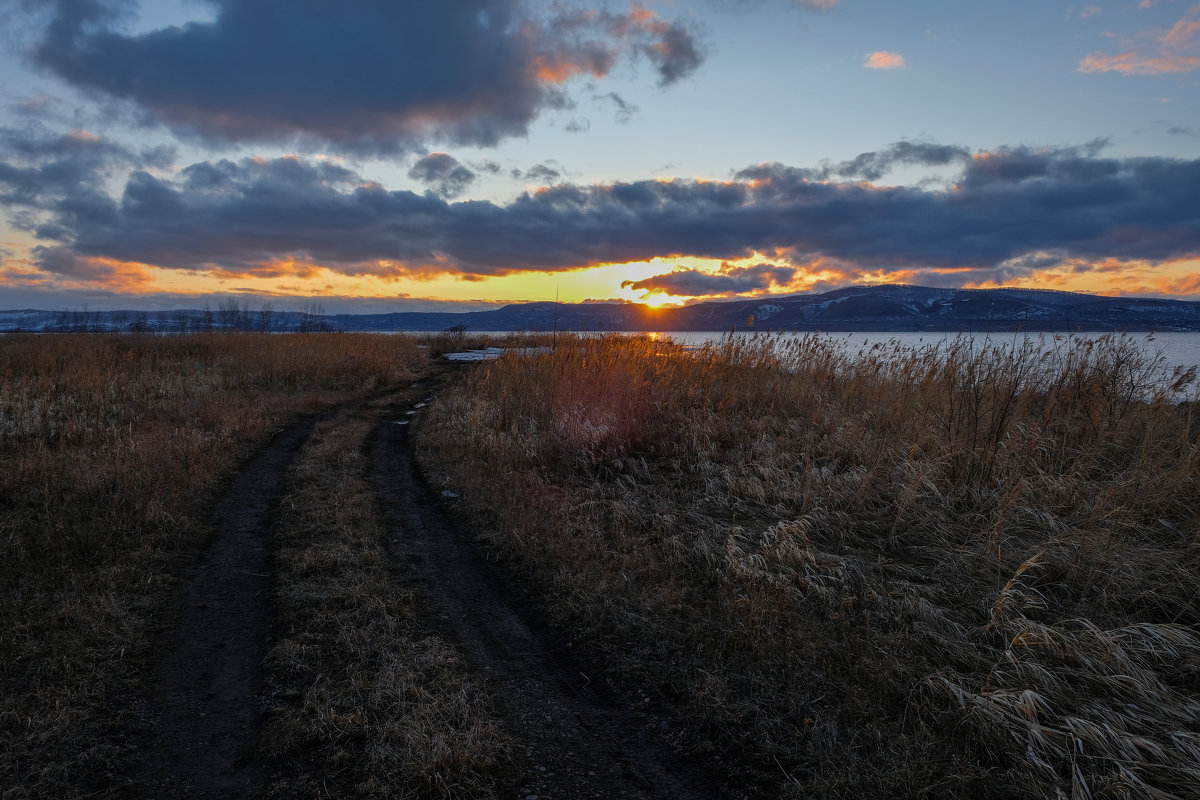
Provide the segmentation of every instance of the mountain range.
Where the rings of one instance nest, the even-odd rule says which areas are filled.
[[[0,311],[0,331],[172,331],[218,329],[289,331],[443,331],[449,329],[475,331],[818,331],[902,331],[971,332],[1024,330],[1035,331],[1200,331],[1200,302],[1140,297],[1112,297],[1046,290],[1014,289],[963,290],[901,285],[838,288],[830,292],[695,303],[686,306],[657,308],[631,303],[518,303],[491,310],[470,312],[401,312],[378,314],[328,314],[255,309],[226,300],[217,310],[129,311]]]

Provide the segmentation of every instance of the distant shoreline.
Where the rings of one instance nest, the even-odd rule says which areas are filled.
[[[688,305],[656,308],[632,303],[517,303],[485,311],[453,312],[325,313],[318,302],[298,311],[281,311],[270,301],[255,309],[248,301],[222,300],[216,308],[161,310],[22,310],[0,311],[0,330],[66,331],[101,330],[174,332],[208,330],[393,332],[486,331],[511,332],[723,332],[727,331],[972,333],[1021,331],[1054,333],[1103,332],[1200,331],[1200,301],[1136,297],[1114,297],[1041,290],[1015,289],[965,290],[896,285],[843,288],[825,293],[700,302]]]

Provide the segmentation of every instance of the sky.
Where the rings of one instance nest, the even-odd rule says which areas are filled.
[[[1200,300],[1200,4],[1192,0],[962,2],[958,0],[446,0],[0,0],[0,309],[170,309],[237,299],[250,307],[361,312],[475,309],[522,301],[681,303],[891,283],[973,288],[1012,286]]]

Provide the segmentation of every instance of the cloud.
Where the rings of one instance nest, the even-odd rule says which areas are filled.
[[[659,82],[660,86],[668,86],[679,81],[694,72],[702,63],[705,57],[704,50],[690,30],[680,22],[671,23],[655,23],[652,29],[657,36],[639,47],[641,51],[654,65],[660,76]]]
[[[225,290],[216,295],[159,291],[152,286],[131,287],[121,291],[95,284],[79,284],[51,279],[42,272],[0,268],[0,282],[6,309],[41,309],[105,311],[129,310],[136,304],[137,311],[164,310],[216,308],[222,300],[236,300],[255,314],[267,303],[277,311],[300,311],[319,304],[327,314],[351,313],[360,314],[406,312],[463,312],[493,310],[504,304],[488,300],[444,300],[397,293],[381,295],[348,295],[323,292],[315,297],[311,287],[299,288],[295,291]]]
[[[640,110],[639,107],[625,100],[615,92],[609,92],[609,93],[596,95],[595,99],[600,102],[611,104],[615,109],[615,118],[618,123],[626,123],[630,121],[634,115]]]
[[[1094,5],[1084,5],[1079,11],[1079,16],[1081,19],[1085,19],[1095,15],[1102,11],[1101,7]]]
[[[886,51],[877,51],[868,55],[863,64],[864,67],[869,69],[888,70],[898,69],[907,66],[904,56],[897,53]]]
[[[83,256],[66,247],[55,246],[51,247],[34,247],[34,262],[43,273],[50,273],[65,281],[68,285],[81,286],[101,286],[110,291],[137,292],[149,287],[152,283],[145,267],[141,264],[121,262],[113,259]]]
[[[548,185],[557,182],[562,176],[561,170],[548,164],[537,164],[524,172],[522,176],[526,181]]]
[[[22,193],[11,190],[12,164],[0,160],[0,182],[10,214],[36,217],[28,228],[61,260],[68,256],[242,275],[275,274],[281,261],[315,265],[348,275],[368,274],[394,280],[445,273],[474,278],[528,271],[551,271],[684,256],[734,261],[762,252],[778,267],[823,263],[833,270],[884,280],[890,276],[916,275],[958,285],[1038,270],[1035,253],[1086,261],[1110,259],[1158,262],[1200,257],[1200,160],[1102,157],[1103,140],[1075,147],[1043,148],[1012,146],[979,153],[933,143],[902,142],[844,163],[816,168],[764,164],[744,169],[727,181],[655,180],[593,185],[557,183],[504,204],[482,201],[452,202],[433,193],[390,191],[333,162],[295,158],[200,162],[168,176],[135,169],[114,196],[98,183],[81,195],[58,189]],[[952,187],[880,186],[866,180],[829,180],[828,173],[874,174],[895,163],[955,167]],[[48,135],[42,164],[31,154],[14,174],[17,187],[56,162],[63,141]],[[725,273],[728,289],[772,273]]]
[[[1066,183],[1089,183],[1116,175],[1120,168],[1118,161],[1095,158],[1109,143],[1107,139],[1097,139],[1082,146],[1037,149],[1021,146],[999,148],[993,151],[974,154],[960,179],[959,188],[981,189],[990,186],[1029,184],[1032,180],[1042,180]]]
[[[1086,73],[1107,72],[1113,71],[1127,75],[1157,75],[1189,72],[1200,67],[1200,57],[1176,55],[1144,56],[1132,51],[1114,55],[1092,54],[1081,60],[1078,71]]]
[[[171,148],[147,148],[137,151],[113,143],[84,130],[74,130],[66,133],[54,132],[36,122],[21,128],[0,127],[0,205],[7,207],[9,222],[13,229],[34,234],[40,239],[57,240],[71,237],[73,230],[92,221],[105,220],[115,224],[119,206],[108,193],[108,182],[132,169],[167,167],[175,157]]]
[[[835,178],[859,178],[871,181],[879,180],[897,165],[944,166],[968,161],[972,154],[966,147],[902,140],[881,151],[873,151],[860,154],[853,159],[837,163],[823,162],[819,168],[786,168],[793,176],[811,180],[825,181]],[[754,180],[762,176],[775,175],[780,165],[758,165],[740,171],[734,176],[743,179]]]
[[[1200,67],[1200,31],[1200,6],[1194,6],[1168,30],[1149,32],[1138,37],[1122,52],[1111,55],[1096,53],[1086,56],[1079,64],[1078,71],[1086,73],[1117,72],[1126,75],[1157,75],[1187,73]]]
[[[737,268],[726,264],[719,272],[713,273],[692,269],[681,269],[637,281],[624,281],[621,287],[640,291],[659,292],[670,295],[691,297],[714,296],[728,296],[759,291],[767,291],[774,287],[787,286],[796,276],[799,270],[795,267],[785,267],[768,264],[762,264],[751,267]]]
[[[833,174],[844,178],[858,177],[872,181],[877,180],[887,174],[896,164],[932,166],[945,166],[966,160],[970,154],[966,148],[932,143],[901,141],[882,151],[861,154],[854,159],[840,164],[833,168]]]
[[[537,184],[548,185],[558,182],[565,172],[564,168],[552,159],[544,163],[536,164],[528,169],[512,168],[508,173],[514,180]]]
[[[409,177],[426,185],[438,195],[448,198],[459,197],[476,179],[476,174],[446,153],[431,153],[418,160],[408,172]]]
[[[626,14],[566,8],[555,3],[539,17],[516,0],[460,0],[450,3],[396,3],[389,0],[310,0],[300,8],[285,0],[214,0],[216,19],[132,35],[121,33],[113,23],[132,8],[130,0],[43,0],[32,4],[47,18],[29,55],[34,62],[79,88],[135,104],[150,122],[166,124],[178,133],[217,143],[256,141],[310,141],[370,155],[411,151],[430,141],[489,147],[506,138],[523,135],[540,112],[569,105],[563,84],[578,75],[605,76],[621,61],[642,58],[652,63],[660,85],[668,86],[686,77],[702,63],[705,52],[689,23],[665,20],[640,7]]]

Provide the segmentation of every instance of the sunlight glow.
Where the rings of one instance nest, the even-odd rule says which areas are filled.
[[[819,256],[797,263],[788,252],[754,253],[734,261],[673,255],[634,262],[601,264],[572,270],[515,272],[505,275],[466,275],[453,272],[451,264],[413,265],[391,260],[327,267],[307,259],[285,258],[232,268],[203,265],[184,270],[92,257],[76,257],[42,268],[31,244],[13,236],[3,243],[13,256],[0,265],[0,289],[83,291],[128,297],[131,308],[140,296],[159,294],[198,297],[228,295],[257,296],[282,306],[316,297],[336,297],[349,302],[361,300],[378,309],[416,300],[495,305],[536,301],[585,302],[630,302],[661,309],[691,302],[828,290],[854,284],[905,283],[983,288],[1016,287],[1054,289],[1102,294],[1200,297],[1200,260],[1191,259],[1157,264],[1141,261],[1067,259],[1000,282],[971,279],[971,268],[864,269],[838,260]],[[721,291],[722,281],[765,265],[794,271],[789,282],[739,291],[737,286]],[[647,282],[674,273],[690,273],[670,289]],[[672,293],[693,286],[703,294]]]
[[[656,308],[668,306],[680,306],[684,304],[684,300],[674,296],[659,292],[651,292],[638,301],[644,305]]]

